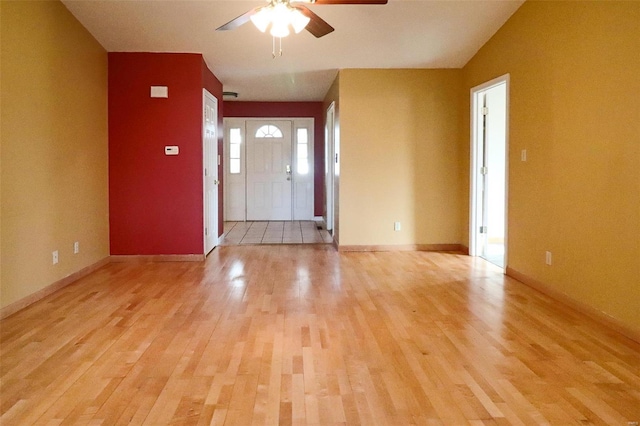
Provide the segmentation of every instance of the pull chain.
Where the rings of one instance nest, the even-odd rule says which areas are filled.
[[[275,59],[276,57],[276,39],[275,35],[272,39],[272,58]],[[282,47],[282,38],[280,37],[278,37],[279,41],[279,52],[278,56],[282,56],[283,52]]]

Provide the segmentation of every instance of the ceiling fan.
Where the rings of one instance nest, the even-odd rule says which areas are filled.
[[[269,31],[274,38],[280,38],[288,36],[291,28],[297,33],[305,29],[317,38],[322,37],[332,32],[334,28],[307,7],[299,3],[326,5],[337,5],[341,4],[358,5],[384,5],[389,0],[269,0],[267,5],[254,8],[216,29],[216,31],[232,30],[246,23],[251,20],[258,29],[263,32]]]

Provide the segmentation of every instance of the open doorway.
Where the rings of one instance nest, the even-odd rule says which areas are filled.
[[[507,224],[508,132],[508,108],[509,76],[505,75],[476,87],[471,90],[471,174],[470,255],[479,256],[504,269],[507,262]]]
[[[219,183],[218,168],[218,100],[204,88],[203,93],[203,166],[204,209],[203,213],[204,223],[204,254],[206,255],[214,249],[219,243],[218,236],[218,187]]]
[[[326,112],[325,141],[325,198],[324,219],[327,231],[329,231],[332,237],[334,234],[334,207],[335,203],[334,196],[334,158],[335,146],[334,142],[335,126],[335,103],[331,103]]]

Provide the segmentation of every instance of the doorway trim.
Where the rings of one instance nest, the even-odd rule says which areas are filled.
[[[202,152],[203,160],[203,247],[205,256],[219,245],[218,230],[219,224],[218,207],[220,202],[218,192],[219,181],[218,168],[220,159],[218,149],[219,126],[218,119],[218,100],[215,96],[205,89],[203,89],[202,136],[203,150]],[[214,121],[214,138],[213,149],[207,144],[207,119]],[[210,202],[209,191],[213,200],[213,207],[209,206]],[[212,107],[207,106],[207,101],[212,101]]]
[[[325,201],[325,222],[326,228],[333,237],[334,234],[335,203],[334,194],[334,158],[335,146],[334,142],[335,134],[335,102],[332,102],[326,110],[325,125]]]
[[[479,110],[482,106],[479,101],[479,95],[483,92],[504,83],[506,95],[505,104],[505,174],[504,249],[504,265],[503,270],[506,271],[508,264],[508,224],[509,172],[509,132],[510,98],[510,74],[507,73],[470,89],[470,140],[471,144],[470,155],[470,195],[469,236],[469,256],[478,256],[477,249],[477,244],[478,214],[479,214],[477,205],[478,201],[477,195],[479,182],[477,178],[478,173],[479,139],[481,135],[478,131],[479,125],[477,118]]]

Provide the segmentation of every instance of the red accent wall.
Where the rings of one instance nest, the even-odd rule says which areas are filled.
[[[205,72],[202,56],[198,54],[133,53],[108,53],[109,166],[110,230],[111,255],[203,254],[202,88],[207,87],[219,100],[220,116],[222,112],[221,85],[210,72]],[[151,85],[168,86],[168,98],[150,98]],[[180,152],[178,156],[166,156],[163,149],[167,145],[178,145]]]
[[[255,102],[225,101],[224,117],[257,118],[267,117],[272,118],[295,118],[310,117],[314,118],[314,216],[322,216],[324,208],[324,121],[324,110],[322,102]]]

